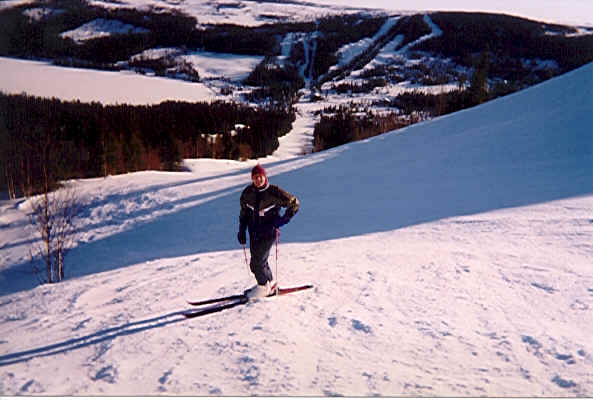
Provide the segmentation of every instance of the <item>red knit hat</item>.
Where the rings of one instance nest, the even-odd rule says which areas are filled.
[[[257,175],[263,175],[265,179],[265,181],[263,185],[263,188],[267,188],[268,186],[268,180],[266,172],[264,168],[259,164],[257,164],[252,170],[252,175],[251,173],[252,179]],[[264,189],[259,189],[262,190]]]
[[[258,164],[252,169],[251,176],[253,177],[256,175],[262,175],[267,178],[267,175],[265,169],[259,164]]]

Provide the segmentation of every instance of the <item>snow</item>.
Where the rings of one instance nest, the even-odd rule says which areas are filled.
[[[180,48],[152,48],[131,57],[131,61],[140,58],[151,59],[167,57],[191,66],[199,75],[201,82],[185,82],[147,76],[137,76],[132,71],[110,72],[56,67],[44,62],[32,62],[0,57],[0,90],[7,93],[26,93],[31,95],[89,102],[95,101],[107,104],[155,104],[166,100],[193,101],[210,101],[215,100],[242,101],[241,96],[247,90],[240,84],[262,60],[262,56],[226,54],[187,50]],[[363,83],[359,76],[366,71],[381,66],[409,67],[419,62],[430,63],[427,54],[422,60],[414,59],[408,53],[409,47],[443,33],[426,14],[423,19],[431,28],[432,32],[401,48],[402,36],[398,36],[381,48],[377,56],[359,70],[353,71],[344,79],[336,78],[323,84],[322,89],[325,93],[326,101],[313,106],[302,104],[298,107],[306,120],[296,123],[312,127],[313,112],[320,110],[323,104],[341,104],[355,102],[362,104],[371,104],[395,97],[405,92],[418,91],[435,94],[458,89],[457,81],[439,85],[422,85],[407,81],[376,88],[370,93],[361,93],[346,95],[327,93],[328,89],[343,83]],[[100,3],[105,7],[135,7],[141,9],[156,7],[181,8],[198,18],[201,24],[213,15],[226,20],[238,12],[232,22],[249,25],[241,17],[258,15],[259,22],[270,19],[272,10],[280,20],[290,15],[297,20],[310,20],[316,16],[334,13],[364,12],[385,15],[385,10],[376,10],[336,7],[328,5],[285,3],[259,3],[241,0],[213,3],[200,0],[182,3],[139,0],[127,0],[119,3]],[[311,86],[311,70],[310,58],[315,56],[317,35],[321,33],[317,31],[312,33],[292,32],[281,39],[281,54],[276,61],[282,66],[289,55],[291,47],[301,41],[305,51],[305,59],[299,70],[309,90]],[[74,30],[61,34],[78,41],[102,36],[143,30],[116,20],[96,19]],[[400,18],[392,15],[373,37],[343,46],[337,53],[340,60],[330,71],[347,66],[357,56],[374,45]],[[299,149],[291,149],[291,154],[298,155],[310,152],[310,134],[304,134],[289,141],[302,143]],[[538,68],[558,68],[554,60],[523,60],[525,64],[534,65]],[[61,11],[38,7],[23,11],[32,18],[41,18],[47,13]],[[436,60],[445,69],[451,60]],[[116,64],[126,68],[129,60],[121,60]]]
[[[60,14],[64,12],[64,10],[58,10],[46,7],[38,7],[32,8],[23,11],[23,15],[27,16],[33,21],[40,21],[48,17],[56,14]]]
[[[131,57],[131,61],[146,60],[155,60],[166,58],[178,64],[182,62],[191,65],[195,71],[197,71],[201,80],[211,80],[220,79],[239,83],[249,76],[249,75],[264,58],[263,56],[255,56],[199,51],[188,51],[178,48],[170,47],[164,48],[160,47],[146,50]]]
[[[89,22],[73,30],[64,32],[59,35],[63,38],[69,38],[79,43],[83,42],[87,40],[110,36],[120,34],[139,34],[150,32],[146,29],[123,23],[118,20],[112,20],[100,18]]]
[[[403,41],[403,35],[399,35],[380,49],[378,55],[369,63],[364,66],[361,70],[355,71],[350,75],[356,77],[365,71],[374,69],[380,66],[390,65],[397,60],[403,60],[405,59],[404,55],[409,49],[422,42],[442,35],[442,31],[432,20],[428,15],[424,15],[423,19],[427,25],[431,28],[431,33],[423,36],[397,50]]]
[[[525,0],[521,1],[511,0],[499,0],[495,1],[485,0],[450,0],[446,2],[439,0],[417,0],[412,3],[406,0],[316,0],[316,3],[337,6],[383,8],[396,11],[400,10],[431,11],[452,11],[475,12],[502,13],[546,22],[574,25],[583,25],[593,26],[593,2],[581,0],[565,0],[561,2],[554,0]]]
[[[361,54],[371,45],[389,32],[389,30],[395,26],[399,20],[399,17],[389,17],[383,25],[372,38],[364,38],[357,42],[348,44],[339,49],[338,54],[340,55],[338,65],[343,66],[347,65]]]
[[[35,0],[3,0],[0,4],[0,10],[4,10],[10,8],[22,5],[26,5],[35,3]]]
[[[310,21],[318,16],[336,14],[357,13],[366,7],[359,7],[355,9],[350,7],[316,4],[309,2],[264,2],[245,0],[226,0],[213,2],[208,0],[177,1],[159,0],[124,0],[116,2],[105,0],[93,0],[88,3],[105,8],[132,8],[144,10],[155,9],[178,10],[196,18],[199,26],[211,24],[226,24],[230,23],[245,26],[260,26],[267,23],[284,22],[295,22]]]
[[[263,160],[271,181],[298,196],[302,209],[280,234],[278,277],[281,287],[313,282],[315,289],[259,302],[188,321],[179,314],[191,308],[184,301],[234,294],[254,284],[236,240],[239,192],[249,183],[249,171],[257,161],[186,160],[189,172],[166,173],[149,171],[73,182],[86,206],[80,219],[82,234],[67,260],[67,280],[56,285],[38,285],[27,263],[27,249],[36,239],[27,226],[28,203],[22,199],[0,202],[0,394],[7,395],[375,396],[553,396],[589,396],[593,395],[593,347],[589,336],[593,320],[593,183],[591,177],[593,161],[593,63],[513,95],[374,138],[306,156],[295,155],[294,142],[303,136],[290,134],[275,154]],[[309,131],[305,112],[292,131]],[[146,91],[158,92],[156,80],[146,81]],[[114,87],[124,74],[110,74]]]
[[[179,57],[193,65],[198,72],[201,79],[225,78],[233,81],[240,82],[246,78],[264,58],[263,56],[247,56],[231,54],[226,54],[206,52],[194,52],[190,54]]]
[[[305,21],[320,15],[349,12],[355,13],[361,10],[382,9],[400,13],[434,11],[457,11],[501,13],[555,23],[593,27],[593,3],[581,0],[566,0],[560,4],[557,0],[525,0],[520,2],[513,0],[503,0],[495,2],[487,0],[455,0],[444,3],[439,0],[427,0],[417,1],[412,4],[408,1],[400,0],[317,0],[313,2],[262,2],[235,0],[222,1],[196,0],[189,1],[145,0],[124,0],[120,1],[102,0],[93,0],[91,4],[106,8],[119,8],[124,7],[142,9],[172,9],[182,11],[196,17],[200,24],[235,23],[248,26],[256,26],[281,20]],[[20,5],[35,3],[31,0],[2,0],[0,4],[0,10]]]
[[[28,202],[0,200],[0,395],[208,395],[375,396],[591,396],[593,353],[589,336],[593,298],[593,220],[592,65],[498,101],[358,143],[310,155],[315,112],[327,105],[353,100],[331,96],[319,103],[300,102],[292,132],[281,138],[279,150],[262,160],[273,181],[300,197],[302,208],[292,223],[282,229],[278,279],[283,286],[313,282],[315,289],[189,321],[184,320],[185,301],[237,293],[254,283],[235,238],[240,190],[249,183],[249,171],[257,161],[185,160],[189,173],[144,172],[73,182],[86,206],[80,221],[83,231],[67,261],[67,280],[58,285],[38,285],[26,255],[35,239],[27,224]],[[0,58],[0,87],[7,92],[108,103],[148,104],[170,99],[200,101],[217,98],[215,82],[197,84],[132,74],[60,68],[44,63]],[[203,78],[213,79],[220,75],[241,79],[260,59],[198,53],[187,56]],[[271,3],[225,2],[219,19],[235,8],[256,24],[267,19],[246,6],[271,7]],[[284,57],[297,39],[314,51],[314,35],[289,34],[281,43]],[[397,39],[380,50],[383,63],[399,56]],[[344,64],[371,40],[341,48]],[[406,83],[384,89],[378,96],[409,90],[414,86]],[[175,49],[154,49],[142,55],[158,57],[179,52]],[[418,89],[435,92],[453,88],[443,85]],[[427,17],[435,35],[440,31]]]
[[[216,98],[216,93],[208,86],[203,83],[192,83],[179,80],[145,76],[131,72],[115,72],[53,66],[49,63],[38,61],[29,61],[0,57],[0,88],[3,92],[15,94],[24,93],[35,96],[46,97],[54,97],[65,101],[98,102],[105,104],[157,104],[167,100],[193,101],[208,101]]]

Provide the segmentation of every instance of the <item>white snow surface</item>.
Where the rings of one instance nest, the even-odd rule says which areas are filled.
[[[79,43],[83,42],[87,40],[110,36],[120,34],[139,34],[150,32],[146,29],[127,24],[117,20],[98,18],[83,25],[73,30],[61,33],[60,36],[64,38],[69,38]]]
[[[281,286],[314,283],[312,290],[264,300],[188,321],[181,314],[192,300],[237,293],[254,283],[236,239],[240,192],[249,182],[249,172],[256,161],[187,160],[188,173],[143,172],[73,182],[86,206],[80,220],[82,235],[67,259],[67,279],[59,284],[38,286],[27,262],[27,249],[36,239],[27,226],[28,203],[22,199],[0,202],[0,393],[4,395],[34,395],[411,396],[593,396],[593,347],[590,330],[593,325],[593,135],[593,63],[575,71],[495,101],[363,141],[307,156],[296,156],[284,145],[272,156],[262,160],[272,181],[300,198],[301,210],[280,234],[278,277]]]
[[[201,79],[225,78],[234,81],[241,81],[247,77],[264,58],[263,56],[254,56],[231,54],[226,54],[206,52],[192,52],[192,53],[179,57],[194,66],[197,70]]]
[[[364,38],[357,42],[347,44],[341,47],[338,52],[339,56],[339,61],[338,65],[342,66],[348,64],[361,54],[371,45],[389,32],[392,27],[396,25],[400,18],[401,17],[389,17],[383,25],[372,38]]]
[[[205,0],[174,1],[166,0],[123,0],[115,2],[108,0],[92,0],[88,3],[105,8],[131,8],[145,10],[153,9],[176,10],[196,18],[199,26],[211,24],[235,24],[245,26],[260,26],[267,23],[282,22],[293,22],[310,21],[319,16],[338,14],[356,13],[365,10],[367,6],[355,8],[342,5],[315,4],[311,2],[287,1],[262,1],[240,0],[219,0],[215,1]]]
[[[404,54],[411,48],[419,43],[442,35],[442,31],[432,20],[428,15],[424,15],[423,19],[427,25],[431,28],[431,33],[423,36],[397,50],[401,44],[404,38],[403,35],[398,35],[391,41],[381,48],[376,57],[374,57],[372,61],[364,65],[364,67],[360,70],[355,71],[350,75],[356,78],[365,71],[372,70],[380,66],[390,65],[396,60],[404,60],[405,58]],[[398,22],[396,18],[392,18],[386,22],[386,26],[390,21],[394,24]],[[386,30],[388,31],[390,27]]]
[[[13,7],[21,5],[25,5],[35,3],[35,0],[3,0],[0,4],[0,10],[4,10]]]
[[[132,72],[116,72],[54,66],[47,62],[23,60],[0,57],[0,90],[6,93],[13,94],[25,93],[34,96],[56,98],[66,101],[97,102],[105,104],[129,104],[134,105],[157,104],[167,100],[174,100],[194,102],[215,100],[217,96],[213,89],[203,83],[197,83],[151,76],[146,76]]]

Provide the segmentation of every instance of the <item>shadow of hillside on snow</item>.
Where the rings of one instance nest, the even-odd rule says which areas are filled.
[[[299,197],[301,209],[292,222],[282,229],[281,242],[314,242],[388,231],[455,216],[472,214],[511,207],[515,207],[592,194],[593,138],[593,63],[578,70],[524,91],[469,110],[456,113],[362,142],[353,143],[331,151],[335,154],[321,162],[272,176],[270,181]],[[159,218],[107,238],[83,245],[72,251],[68,264],[79,266],[72,271],[73,276],[82,276],[157,259],[217,251],[241,249],[236,241],[240,192],[244,185],[237,185],[215,193],[199,194],[203,196],[219,195],[215,199]],[[25,283],[25,287],[2,288],[1,295],[33,287]],[[274,165],[266,165],[269,171]]]
[[[163,327],[187,320],[182,313],[192,310],[184,310],[166,314],[158,317],[137,321],[127,323],[120,326],[103,329],[88,335],[83,336],[48,345],[3,355],[0,356],[0,367],[29,361],[34,358],[51,356],[57,354],[61,354],[84,347],[90,347],[104,342],[108,342],[118,337],[140,333],[152,329]]]

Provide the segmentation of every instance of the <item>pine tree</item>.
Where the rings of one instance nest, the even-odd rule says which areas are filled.
[[[471,79],[469,88],[468,89],[470,96],[470,100],[473,105],[481,104],[488,100],[488,78],[490,62],[488,52],[485,51],[481,53],[479,62],[475,69]]]

